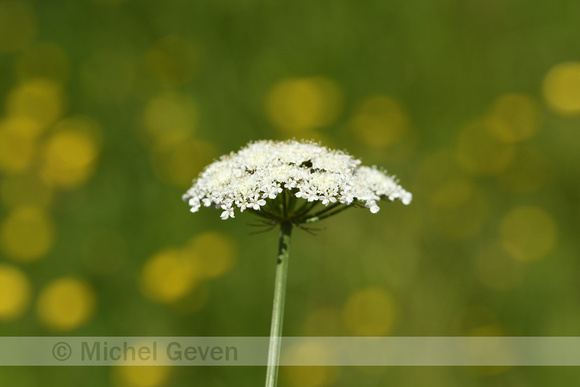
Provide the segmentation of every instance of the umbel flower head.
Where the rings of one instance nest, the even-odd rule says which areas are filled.
[[[205,168],[198,178],[194,180],[193,185],[183,196],[191,208],[191,212],[196,212],[203,206],[213,206],[222,210],[221,219],[234,218],[237,209],[241,212],[248,210],[264,218],[272,225],[287,221],[297,225],[314,222],[335,214],[349,207],[367,207],[373,213],[377,213],[380,209],[377,202],[381,200],[400,200],[405,204],[410,204],[413,195],[404,189],[392,177],[375,167],[361,166],[361,161],[342,151],[332,150],[313,142],[285,141],[275,141],[265,140],[250,143],[239,151],[222,157]]]

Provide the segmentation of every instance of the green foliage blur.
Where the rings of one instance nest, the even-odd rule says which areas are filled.
[[[205,208],[193,215],[180,198],[206,164],[256,139],[312,138],[331,148],[345,149],[366,164],[385,167],[415,196],[410,206],[384,202],[378,215],[353,208],[320,224],[316,237],[297,229],[293,235],[284,327],[286,336],[580,336],[580,221],[580,50],[580,2],[573,0],[419,0],[415,1],[281,0],[53,0],[0,0],[0,336],[268,336],[269,330],[278,230],[252,236],[254,219],[247,212],[222,222],[218,211]],[[279,385],[284,387],[401,386],[527,386],[570,385],[580,380],[580,371],[571,367],[383,367],[283,367]],[[261,385],[266,367],[111,368],[107,367],[0,367],[0,384],[8,386],[109,385],[123,387]]]

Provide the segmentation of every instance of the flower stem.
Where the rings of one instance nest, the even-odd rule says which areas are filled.
[[[312,215],[308,215],[308,218],[306,219],[315,218],[319,218],[320,216],[333,210],[340,206],[343,203],[337,202],[327,206],[321,210]]]
[[[301,221],[304,223],[312,223],[317,222],[334,215],[346,209],[350,208],[350,206],[346,205],[342,207],[341,207],[330,212],[326,211],[321,211],[321,212],[303,220]]]
[[[281,335],[283,322],[284,302],[285,295],[289,256],[289,249],[292,226],[291,222],[285,221],[281,223],[281,232],[280,236],[276,270],[275,284],[272,319],[268,357],[266,381],[266,387],[275,387],[277,383],[277,378],[281,341],[282,337]]]
[[[286,190],[283,190],[282,195],[282,206],[283,210],[282,211],[284,219],[288,218],[287,217],[287,195]]]

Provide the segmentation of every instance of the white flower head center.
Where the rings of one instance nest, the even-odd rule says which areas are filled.
[[[188,202],[192,212],[197,212],[201,206],[214,206],[223,210],[221,219],[233,218],[235,209],[242,211],[247,208],[257,211],[265,211],[269,204],[284,195],[284,216],[289,216],[290,210],[287,206],[298,198],[314,204],[319,204],[328,208],[341,205],[348,206],[356,202],[370,209],[371,213],[377,213],[380,209],[377,203],[380,199],[399,200],[406,205],[412,201],[412,194],[401,187],[394,179],[375,167],[360,166],[361,162],[345,152],[329,149],[314,142],[301,142],[293,140],[279,142],[265,140],[250,143],[238,152],[224,156],[207,167],[194,182],[192,187],[183,195],[183,199]]]

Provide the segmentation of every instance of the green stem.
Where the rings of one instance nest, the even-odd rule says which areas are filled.
[[[292,217],[295,219],[299,219],[303,216],[307,214],[309,212],[316,206],[319,204],[318,201],[314,201],[312,202],[307,202],[300,208],[303,209],[296,212],[298,213]]]
[[[341,207],[331,212],[324,211],[324,213],[322,213],[316,214],[311,217],[310,217],[300,221],[303,223],[312,223],[320,221],[336,214],[346,209],[350,208],[350,206],[346,205],[343,207]]]
[[[290,222],[285,221],[281,223],[281,230],[276,270],[274,297],[268,357],[266,381],[266,387],[275,387],[277,383],[277,377],[280,351],[284,306],[289,256],[289,249],[292,226]]]
[[[282,209],[283,217],[285,220],[287,217],[287,197],[286,190],[283,190],[282,195],[282,205],[283,211]]]
[[[262,207],[260,210],[249,209],[247,210],[258,216],[264,218],[272,220],[278,220],[278,217],[274,214],[271,213],[267,211]]]
[[[309,217],[309,218],[320,217],[320,216],[333,210],[343,204],[339,202],[337,202],[330,205],[325,206],[323,209],[314,214],[310,216]]]

